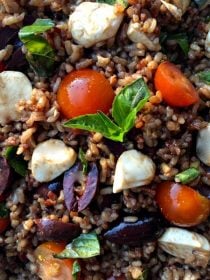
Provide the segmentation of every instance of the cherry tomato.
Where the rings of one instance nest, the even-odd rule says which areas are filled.
[[[174,224],[182,226],[191,226],[196,225],[206,220],[209,215],[210,211],[210,203],[208,199],[201,195],[193,189],[187,186],[172,182],[165,182],[159,184],[157,188],[156,199],[157,203],[166,219],[167,219]]]
[[[110,108],[111,108],[114,97],[114,93],[112,88],[107,79],[100,73],[96,71],[89,69],[85,69],[83,70],[73,71],[64,78],[59,88],[57,96],[57,101],[60,107],[62,113],[66,118],[70,118],[82,115],[96,113],[97,111],[101,111],[107,114]]]
[[[3,72],[5,69],[5,64],[4,66],[3,62],[0,62],[0,72]]]
[[[65,244],[61,243],[51,242],[47,242],[38,246],[35,250],[35,256],[37,260],[38,266],[38,276],[43,280],[73,280],[72,273],[72,269],[74,260],[68,259],[63,260],[55,258],[54,258],[53,254],[59,253],[65,249]]]
[[[175,65],[167,61],[165,61],[159,65],[155,74],[154,81],[156,89],[160,91],[162,95],[164,101],[168,104],[172,106],[179,107],[183,107],[191,105],[197,103],[199,99],[199,97],[193,85]]]

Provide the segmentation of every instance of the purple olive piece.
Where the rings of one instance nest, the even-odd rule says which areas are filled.
[[[209,199],[210,199],[210,186],[204,185],[200,185],[197,187],[197,191],[202,195]]]
[[[90,203],[95,195],[98,183],[98,170],[96,165],[95,163],[91,163],[90,170],[85,178],[85,176],[82,172],[82,164],[78,163],[64,173],[63,187],[64,193],[64,198],[66,206],[69,211],[77,211],[79,212],[85,209]],[[84,191],[82,195],[83,196],[77,197],[74,190],[74,188],[76,183],[80,183],[82,180],[86,180],[85,187]]]
[[[7,162],[7,161],[4,157],[0,157],[0,196],[3,193],[8,186],[10,182],[11,176],[11,169]]]
[[[37,221],[38,233],[39,237],[45,240],[61,241],[65,241],[69,242],[70,241],[74,238],[78,236],[81,232],[79,225],[71,223],[64,223],[60,221],[58,221],[47,219],[41,219]]]
[[[144,213],[144,215],[135,222],[121,222],[121,223],[105,233],[104,236],[106,239],[113,243],[119,244],[124,245],[122,244],[133,246],[139,246],[143,244],[145,242],[149,242],[157,240],[157,239],[160,235],[162,231],[161,228],[162,223],[161,222],[161,218],[159,218],[159,216],[149,213]]]
[[[0,29],[0,50],[5,48],[8,44],[13,44],[14,42],[18,37],[18,29],[11,28],[7,26],[5,27]]]
[[[20,47],[16,49],[13,53],[10,58],[7,62],[6,65],[6,69],[9,70],[19,70],[23,67],[27,65],[28,65],[28,63],[25,57],[25,53],[24,55],[21,49],[21,47]]]

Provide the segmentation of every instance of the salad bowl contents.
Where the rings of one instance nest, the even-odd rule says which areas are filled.
[[[9,0],[0,2],[0,203],[0,279],[61,280],[120,280],[209,279],[210,257],[210,124],[210,55],[209,40],[210,24],[209,20],[210,8],[208,0],[176,1],[149,0],[43,1],[35,0],[25,1]]]

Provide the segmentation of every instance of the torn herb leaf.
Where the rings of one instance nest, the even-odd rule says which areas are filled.
[[[74,261],[72,269],[72,275],[74,280],[78,280],[78,275],[81,271],[81,267],[79,263],[77,262],[79,261]]]
[[[175,180],[176,182],[180,182],[184,184],[190,183],[192,181],[197,178],[200,174],[199,170],[193,167],[191,168],[189,168],[181,172],[176,175],[175,176]]]
[[[198,75],[199,79],[203,82],[209,85],[210,85],[210,70],[204,70],[206,71],[199,72]]]
[[[16,152],[17,151],[17,147],[12,146],[8,146],[5,151],[4,154],[4,155],[7,160],[9,164],[14,170],[17,173],[23,177],[25,177],[25,176],[27,172],[27,168],[28,164],[23,158],[21,155],[17,155]]]
[[[23,27],[19,32],[19,38],[24,44],[27,50],[26,57],[32,68],[39,76],[43,77],[47,77],[51,75],[53,68],[55,60],[55,53],[53,49],[46,39],[39,35],[39,34],[47,31],[53,27],[54,23],[49,19],[37,19],[32,25]]]
[[[83,151],[81,147],[79,150],[79,152],[78,156],[82,164],[83,169],[83,173],[86,174],[87,173],[88,165],[88,161],[86,160],[84,151]]]
[[[128,132],[134,125],[136,117],[137,114],[140,109],[142,109],[145,104],[148,100],[150,96],[149,90],[146,84],[142,78],[138,79],[121,90],[119,94],[115,97],[112,108],[112,115],[116,123],[122,128],[124,132]]]
[[[99,132],[107,138],[112,140],[117,141],[123,142],[124,137],[124,133],[120,127],[118,126],[109,118],[103,113],[101,112],[96,113],[98,114],[92,114],[84,115],[71,119],[65,123],[64,124],[65,127],[75,128],[79,129],[83,129],[89,131],[95,132]]]
[[[81,259],[93,257],[99,255],[100,255],[100,246],[98,238],[96,234],[94,233],[89,233],[87,234],[82,234],[71,242],[71,243],[67,245],[65,249],[60,253],[55,255],[54,257],[62,259],[69,258],[83,258]]]

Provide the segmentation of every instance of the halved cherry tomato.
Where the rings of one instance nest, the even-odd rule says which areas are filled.
[[[6,230],[10,223],[9,212],[7,208],[6,208],[4,203],[0,203],[0,234],[4,232]]]
[[[61,243],[51,242],[47,242],[38,246],[35,250],[35,255],[37,260],[38,266],[38,276],[43,280],[73,280],[72,273],[72,269],[74,260],[70,259],[61,260],[61,259],[54,258],[53,254],[59,253],[65,249],[65,244]]]
[[[210,213],[210,202],[208,199],[201,195],[195,190],[187,186],[172,182],[164,182],[157,185],[156,199],[157,203],[166,219],[167,219],[174,224],[181,226],[193,226],[198,224],[206,220]]]
[[[114,93],[112,88],[108,80],[100,73],[96,71],[89,69],[85,69],[83,70],[73,71],[64,78],[59,88],[57,96],[57,101],[60,107],[61,111],[66,118],[70,118],[86,114],[92,114],[101,111],[107,114],[110,108],[111,108],[114,97]]]
[[[172,106],[179,107],[183,107],[191,105],[196,103],[199,101],[199,97],[193,85],[175,65],[167,61],[165,61],[159,65],[155,74],[154,81],[156,89],[160,91],[162,95],[164,101],[168,104]]]

